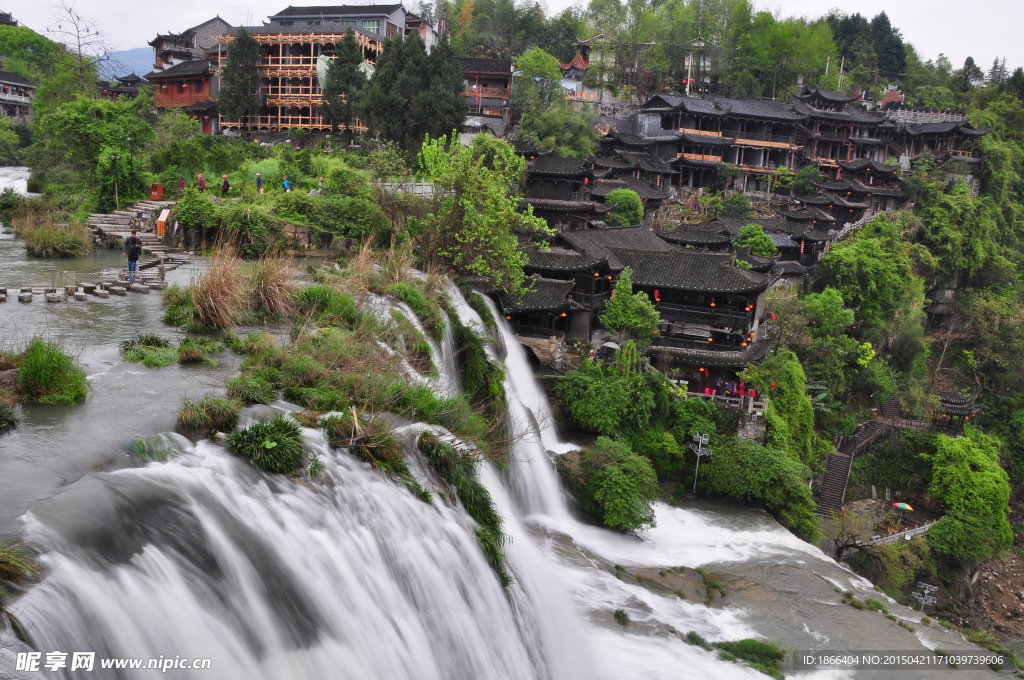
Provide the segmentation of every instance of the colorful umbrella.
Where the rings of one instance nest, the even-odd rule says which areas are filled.
[[[902,502],[898,502],[893,504],[893,508],[894,507],[901,510],[909,511],[913,511],[913,508],[907,504]]]

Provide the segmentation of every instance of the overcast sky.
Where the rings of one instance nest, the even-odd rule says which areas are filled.
[[[1024,0],[792,0],[754,0],[755,5],[783,17],[796,16],[817,17],[836,7],[849,13],[859,12],[869,18],[885,10],[893,25],[901,31],[904,39],[917,47],[922,60],[935,59],[940,52],[946,54],[956,68],[970,55],[983,70],[987,71],[995,58],[1006,57],[1009,68],[1024,66],[1024,39],[1020,36],[1024,22]],[[142,47],[158,33],[181,31],[217,15],[232,24],[256,25],[290,4],[328,4],[328,0],[315,0],[305,3],[300,0],[133,0],[77,0],[75,8],[82,17],[94,20],[101,34],[113,50]],[[14,3],[6,7],[19,22],[41,33],[57,25],[59,14],[54,3],[43,1],[23,6]],[[573,3],[569,0],[541,0],[551,12],[558,12]],[[407,6],[417,5],[417,0],[412,0]]]

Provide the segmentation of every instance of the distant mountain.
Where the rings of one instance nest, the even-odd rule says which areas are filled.
[[[104,62],[100,72],[101,78],[112,81],[118,76],[126,76],[133,72],[137,75],[144,76],[153,69],[154,53],[152,47],[141,47],[132,49],[112,52],[107,55],[108,60]]]

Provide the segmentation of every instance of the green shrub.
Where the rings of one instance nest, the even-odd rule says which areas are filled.
[[[4,403],[0,403],[0,433],[4,433],[15,428],[20,424],[21,416],[17,407]]]
[[[458,350],[456,359],[462,374],[463,382],[463,390],[473,404],[493,418],[500,418],[505,409],[505,400],[504,385],[505,371],[499,363],[491,361],[486,353],[482,339],[471,329],[461,323],[459,319],[452,319],[455,343]]]
[[[0,584],[24,584],[38,577],[40,570],[26,544],[17,542],[0,545]]]
[[[319,323],[339,324],[341,321],[353,326],[358,319],[358,315],[355,301],[350,295],[337,291],[327,285],[320,284],[307,287],[299,291],[297,295],[297,306],[301,312],[312,315]]]
[[[695,631],[688,631],[684,637],[684,640],[689,644],[700,647],[703,649],[710,651],[712,648],[710,643],[705,638]]]
[[[722,652],[721,656],[730,660],[737,659],[742,661],[751,667],[779,680],[785,680],[781,669],[786,653],[776,645],[758,640],[750,639],[736,641],[713,643],[713,646]]]
[[[195,363],[200,362],[215,366],[216,362],[210,355],[223,350],[223,345],[219,342],[208,338],[192,337],[187,337],[180,341],[177,350],[177,361],[180,363]]]
[[[314,386],[325,373],[325,368],[311,356],[305,355],[298,355],[287,359],[282,367],[282,378],[287,384],[308,387]]]
[[[271,382],[254,375],[241,375],[227,381],[225,385],[228,397],[250,404],[270,404],[276,397],[277,391]]]
[[[408,283],[402,282],[397,282],[386,288],[385,293],[393,296],[405,303],[417,316],[424,327],[433,335],[435,339],[440,337],[444,330],[444,322],[440,308],[429,300],[420,290]]]
[[[806,541],[815,542],[820,536],[819,522],[814,512],[816,506],[806,480],[811,476],[807,468],[781,451],[764,447],[748,440],[723,439],[713,442],[713,454],[708,462],[701,466],[699,483],[706,492],[747,502],[760,504],[782,524]]]
[[[656,474],[648,461],[631,450],[628,444],[600,436],[592,449],[559,456],[558,469],[568,487],[575,492],[584,510],[594,515],[607,526],[625,531],[634,531],[654,524],[654,512],[651,504],[657,497],[658,490]]]
[[[436,472],[454,488],[466,511],[479,525],[476,532],[479,544],[487,560],[506,586],[513,582],[506,569],[503,545],[506,539],[502,530],[502,520],[487,489],[477,480],[474,462],[464,457],[450,444],[443,442],[431,433],[423,433],[419,440],[419,449]]]
[[[268,421],[257,422],[244,429],[232,432],[228,435],[227,446],[230,451],[248,458],[257,467],[265,471],[289,474],[294,473],[304,462],[305,455],[303,450],[300,426],[291,419],[279,415]]]
[[[621,188],[609,192],[605,199],[605,203],[610,209],[605,217],[605,223],[614,226],[637,225],[643,220],[644,212],[644,206],[643,201],[635,191],[629,189]]]
[[[624,627],[630,623],[630,618],[627,612],[621,608],[614,610],[613,615],[614,618],[618,624]]]
[[[178,413],[178,423],[181,428],[190,432],[212,433],[217,431],[228,432],[234,429],[237,424],[242,404],[233,399],[208,395],[203,397],[198,401],[194,401],[184,398]]]
[[[29,342],[18,361],[18,388],[22,397],[29,401],[47,404],[72,404],[85,399],[87,392],[87,384],[84,370],[56,344],[36,337]]]
[[[172,364],[177,360],[177,352],[173,349],[169,340],[155,334],[143,333],[120,343],[120,349],[125,361],[142,364],[148,367],[160,367]]]

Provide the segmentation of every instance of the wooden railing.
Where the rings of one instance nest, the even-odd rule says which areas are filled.
[[[723,133],[719,132],[701,130],[685,128],[679,128],[678,132],[682,134],[688,134],[708,136],[721,137]]]
[[[332,127],[329,123],[324,122],[320,116],[276,115],[262,115],[251,117],[247,123],[221,120],[220,124],[222,128],[239,127],[247,127],[251,129],[268,129],[272,131],[285,131],[290,128],[304,128],[308,130],[330,131]],[[358,120],[352,125],[352,129],[361,133],[366,131],[367,127]]]
[[[10,93],[0,93],[0,100],[9,102],[30,103],[32,102],[32,98],[29,96]]]
[[[677,153],[677,158],[684,158],[697,161],[718,162],[722,162],[722,156],[700,154],[684,153]]]
[[[739,133],[735,142],[737,145],[756,146],[793,149],[797,148],[794,136],[779,136],[762,133],[756,133],[745,132]]]
[[[154,105],[158,108],[173,108],[189,106],[193,104],[211,99],[209,92],[193,92],[185,93],[163,94],[158,89],[154,96]]]
[[[474,89],[472,86],[466,86],[463,93],[466,97],[482,97],[507,99],[509,96],[509,88],[478,87]]]

